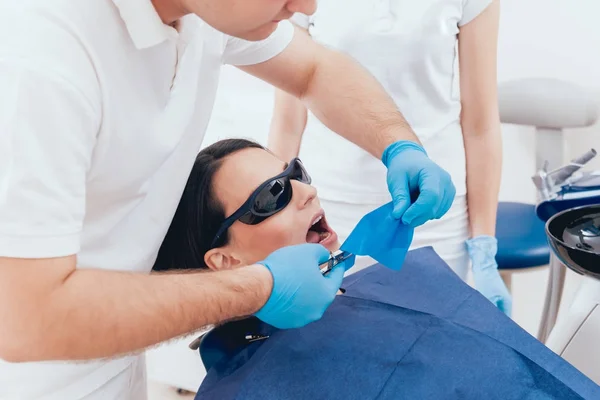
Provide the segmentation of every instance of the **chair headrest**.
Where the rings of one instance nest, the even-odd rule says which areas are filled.
[[[591,126],[597,121],[600,111],[598,105],[591,92],[574,83],[556,79],[540,78],[527,78],[500,83],[498,90],[500,117],[502,122],[506,123],[554,129],[575,128]]]

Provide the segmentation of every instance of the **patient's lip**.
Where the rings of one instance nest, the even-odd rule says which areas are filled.
[[[327,231],[331,234],[326,239],[320,242],[323,246],[326,246],[337,243],[338,239],[338,238],[337,234],[329,224],[325,215],[323,214],[322,218],[323,218],[326,228],[327,226]]]
[[[312,217],[311,222],[309,228],[313,226],[316,222],[323,217],[324,217],[324,211],[325,210],[321,209]]]

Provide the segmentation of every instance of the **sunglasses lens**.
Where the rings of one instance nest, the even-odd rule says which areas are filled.
[[[291,174],[290,173],[290,178],[301,182],[306,184],[310,184],[311,183],[311,179],[306,170],[302,164],[299,160],[296,160],[295,163],[294,168]]]
[[[247,224],[258,224],[270,216],[284,208],[291,201],[292,193],[291,186],[288,178],[283,177],[272,181],[259,192],[256,197],[252,207],[252,211],[247,213],[240,218],[240,222]]]

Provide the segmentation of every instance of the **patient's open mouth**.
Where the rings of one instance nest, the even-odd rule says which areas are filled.
[[[326,246],[338,240],[335,232],[329,226],[325,217],[322,212],[314,218],[306,236],[306,243],[318,243]]]

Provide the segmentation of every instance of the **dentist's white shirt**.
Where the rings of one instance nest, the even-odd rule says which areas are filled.
[[[298,14],[293,19],[298,25],[306,27],[315,41],[348,54],[369,70],[385,88],[418,136],[431,158],[450,173],[459,196],[466,194],[466,176],[465,157],[460,119],[461,106],[460,102],[457,57],[457,37],[460,27],[470,22],[490,5],[492,0],[344,0],[319,0],[316,13],[309,17]],[[322,199],[357,204],[381,204],[391,201],[386,182],[386,169],[380,160],[329,130],[310,111],[300,151],[300,157],[310,173]]]
[[[0,257],[43,258],[78,255],[78,267],[149,273],[174,213],[209,120],[222,64],[245,65],[263,62],[280,53],[291,41],[293,29],[289,22],[281,23],[279,29],[265,41],[252,43],[229,37],[213,29],[195,16],[184,17],[178,30],[163,24],[149,0],[22,0],[16,1],[0,0]],[[133,357],[83,363],[54,362],[14,364],[0,361],[0,399],[105,400],[145,398],[143,357]]]

